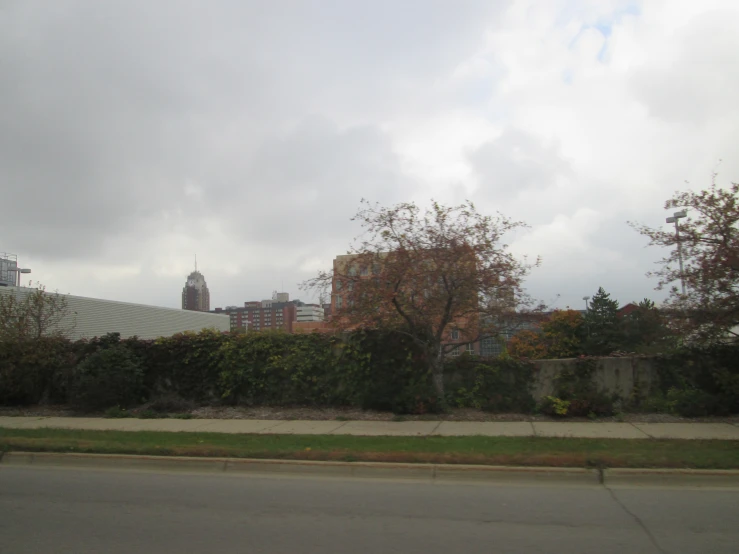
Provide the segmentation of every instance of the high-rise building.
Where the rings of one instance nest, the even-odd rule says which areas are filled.
[[[0,286],[15,286],[18,281],[18,270],[17,257],[15,254],[11,254],[0,252]]]
[[[202,311],[206,312],[210,310],[210,302],[209,291],[203,274],[198,271],[196,266],[196,270],[189,274],[184,288],[182,292],[182,310]]]

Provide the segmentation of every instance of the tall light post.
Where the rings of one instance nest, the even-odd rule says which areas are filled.
[[[589,301],[590,300],[590,296],[584,296],[583,299],[585,301],[586,311],[586,317],[589,310],[588,300]],[[590,336],[589,323],[589,319],[585,318],[586,326],[586,331],[589,338]]]
[[[686,293],[686,288],[684,278],[684,268],[683,263],[682,248],[679,230],[679,220],[688,216],[685,210],[680,210],[682,211],[674,212],[672,217],[666,218],[666,223],[674,223],[675,229],[678,252],[681,286],[683,297]]]
[[[8,271],[10,272],[14,272],[17,274],[16,279],[15,302],[15,310],[18,310],[17,318],[20,326],[21,321],[21,317],[18,305],[20,301],[19,295],[20,289],[20,274],[30,274],[31,270],[27,268],[20,268],[16,267],[14,268],[9,268]]]
[[[10,272],[14,272],[17,274],[16,279],[16,287],[20,287],[20,275],[23,274],[29,274],[31,273],[31,269],[25,268],[20,268],[14,267],[16,268],[9,268],[8,271]]]

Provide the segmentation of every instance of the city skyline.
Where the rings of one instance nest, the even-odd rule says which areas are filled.
[[[310,301],[297,285],[330,266],[335,253],[346,252],[359,230],[351,220],[362,198],[387,206],[402,202],[457,204],[469,198],[483,214],[500,212],[530,225],[505,239],[517,256],[543,257],[525,284],[530,294],[551,306],[579,308],[601,285],[623,304],[649,297],[659,302],[665,297],[645,275],[666,254],[626,225],[628,220],[666,229],[664,203],[676,190],[708,188],[715,172],[720,186],[739,179],[739,111],[733,92],[739,85],[739,4],[731,0],[683,1],[463,0],[457,4],[420,2],[344,2],[334,6],[225,0],[182,6],[111,1],[98,11],[68,0],[58,0],[55,11],[30,2],[10,2],[2,11],[9,32],[2,35],[4,116],[0,126],[0,175],[5,203],[3,249],[17,253],[33,282],[76,295],[180,308],[175,292],[191,269],[193,252],[201,253],[213,307],[261,295],[276,287]]]

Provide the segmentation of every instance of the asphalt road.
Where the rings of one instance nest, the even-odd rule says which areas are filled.
[[[46,553],[231,553],[352,554],[519,553],[524,554],[563,552],[570,554],[645,553],[735,553],[739,551],[739,493],[735,490],[677,489],[608,489],[600,487],[470,484],[444,484],[326,479],[268,478],[220,475],[0,467],[0,550],[3,554]]]

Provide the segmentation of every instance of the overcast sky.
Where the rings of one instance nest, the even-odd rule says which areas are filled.
[[[211,308],[269,297],[276,288],[308,301],[297,285],[346,251],[357,231],[350,221],[362,197],[382,203],[473,200],[482,212],[500,211],[532,227],[509,238],[514,253],[543,257],[526,284],[530,294],[558,307],[578,307],[601,286],[622,302],[660,296],[645,274],[662,255],[625,224],[629,220],[664,226],[664,202],[675,190],[707,187],[715,170],[720,184],[739,180],[739,3],[734,0],[559,1],[425,0],[200,1],[130,0],[0,0],[0,251],[15,252],[34,280],[60,292],[179,308],[182,288],[196,256],[211,291]]]

